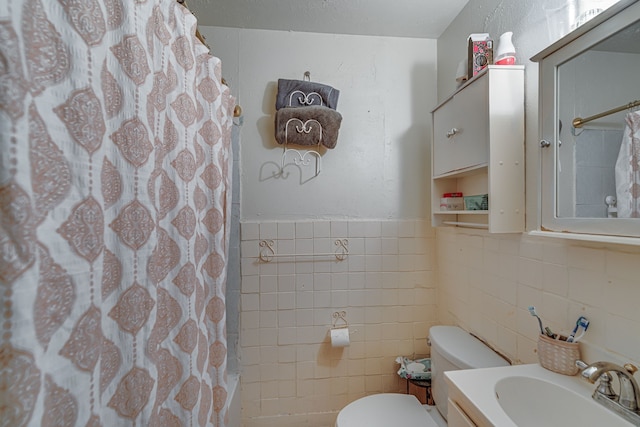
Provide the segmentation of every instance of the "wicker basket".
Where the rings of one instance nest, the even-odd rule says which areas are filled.
[[[578,373],[579,369],[575,364],[576,360],[580,359],[580,351],[578,343],[569,343],[563,340],[557,340],[541,334],[537,345],[539,361],[542,367],[557,373],[573,376]]]

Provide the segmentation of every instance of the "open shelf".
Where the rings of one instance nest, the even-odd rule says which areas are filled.
[[[486,210],[464,210],[448,211],[444,211],[443,210],[439,211],[433,212],[434,215],[446,215],[450,214],[461,215],[488,215],[490,211]]]
[[[433,177],[434,180],[441,179],[445,179],[453,177],[457,179],[457,178],[461,178],[475,175],[485,173],[488,167],[488,163],[484,163],[476,165],[470,167],[458,170],[454,170],[447,173],[444,173]]]

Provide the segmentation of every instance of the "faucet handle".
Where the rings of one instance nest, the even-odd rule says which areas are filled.
[[[592,383],[595,383],[595,379],[590,379],[591,373],[594,369],[589,365],[583,361],[579,359],[575,361],[575,366],[579,368],[580,374],[582,377],[586,379]]]
[[[618,396],[613,389],[612,386],[613,377],[610,373],[605,371],[598,377],[596,390],[594,394],[597,393],[606,397],[610,399],[614,399]],[[588,365],[583,361],[578,359],[575,363],[576,367],[577,367],[581,370],[581,374],[584,378],[589,379],[591,373]]]
[[[611,374],[605,371],[598,379],[598,383],[596,388],[596,392],[601,394],[606,397],[610,399],[616,399],[617,395],[612,387],[612,382],[613,378]]]
[[[638,370],[638,368],[634,365],[630,363],[628,363],[622,366],[633,376]]]

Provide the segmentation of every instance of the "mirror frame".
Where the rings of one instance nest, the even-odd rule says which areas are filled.
[[[588,240],[610,241],[640,245],[640,218],[593,218],[557,217],[557,175],[556,171],[558,139],[558,103],[557,99],[558,69],[561,65],[626,27],[640,20],[640,0],[621,0],[594,18],[531,58],[535,62],[539,62],[539,140],[540,147],[539,204],[540,220],[538,231],[563,234],[560,237]],[[549,145],[545,147],[547,141]]]

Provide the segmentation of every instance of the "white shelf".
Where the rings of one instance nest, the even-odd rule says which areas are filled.
[[[444,221],[443,224],[453,226],[458,226],[468,228],[472,228],[487,229],[489,228],[488,224],[468,223],[469,222],[448,221]]]
[[[490,211],[486,210],[462,210],[448,211],[444,211],[440,210],[442,211],[433,212],[434,215],[446,215],[450,214],[461,215],[488,215]]]
[[[484,163],[472,166],[464,169],[456,170],[446,173],[438,175],[433,177],[434,180],[441,179],[445,179],[453,177],[458,178],[480,174],[485,173],[486,175],[486,170],[488,167],[488,163]]]

